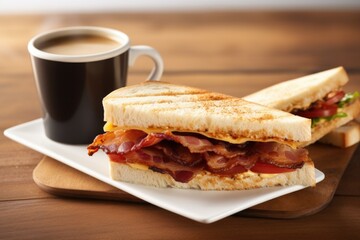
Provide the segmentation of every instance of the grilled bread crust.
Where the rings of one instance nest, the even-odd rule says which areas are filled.
[[[104,111],[104,120],[113,124],[113,125],[125,128],[144,129],[159,129],[186,132],[196,132],[210,137],[235,143],[238,143],[250,140],[257,141],[273,141],[297,143],[311,140],[311,135],[310,120],[281,111],[262,106],[258,104],[248,102],[244,100],[219,93],[215,93],[200,89],[157,81],[148,81],[141,84],[126,87],[116,90],[105,97],[103,101]]]
[[[243,99],[270,107],[285,111],[290,112],[294,109],[305,109],[309,107],[311,103],[315,102],[317,100],[322,99],[331,91],[339,89],[349,81],[347,74],[343,67],[339,67],[314,74],[279,83],[244,97]]]

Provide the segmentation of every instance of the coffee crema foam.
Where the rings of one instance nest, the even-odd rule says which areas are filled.
[[[65,36],[52,39],[39,44],[38,47],[41,50],[48,53],[62,55],[87,55],[101,53],[109,51],[119,47],[121,43],[110,38],[105,37],[101,36],[91,35],[75,35],[73,36]]]

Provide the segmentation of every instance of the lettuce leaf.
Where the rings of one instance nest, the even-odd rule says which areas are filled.
[[[347,114],[343,112],[339,112],[331,116],[327,117],[323,117],[313,118],[312,120],[311,127],[315,127],[317,124],[323,120],[328,121],[330,121],[337,118],[342,118],[347,117]]]
[[[355,93],[346,93],[344,97],[342,98],[338,104],[338,107],[341,108],[345,106],[345,105],[354,101],[358,98],[360,97],[360,93],[357,91],[353,92]]]

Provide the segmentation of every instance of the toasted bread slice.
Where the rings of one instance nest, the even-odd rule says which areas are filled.
[[[185,132],[195,132],[210,137],[234,143],[241,143],[247,141],[276,141],[292,145],[311,140],[310,119],[299,117],[286,112],[269,108],[237,98],[217,93],[213,93],[200,89],[172,84],[158,81],[149,81],[137,85],[121,88],[111,93],[103,99],[104,113],[104,120],[117,127],[146,130],[167,130]]]
[[[170,187],[188,189],[215,190],[241,190],[266,187],[296,185],[315,186],[316,180],[315,182],[314,166],[312,161],[306,162],[303,167],[292,172],[277,174],[261,174],[249,172],[241,173],[231,177],[215,175],[205,171],[198,173],[193,179],[186,183],[178,182],[173,179],[170,175],[160,173],[145,169],[135,168],[129,165],[110,161],[110,172],[111,178],[115,180],[163,188]]]
[[[279,83],[244,97],[243,99],[270,107],[290,112],[294,109],[305,109],[309,107],[311,103],[315,102],[316,100],[323,99],[330,91],[339,89],[347,83],[349,79],[343,67],[338,67],[336,68],[306,76],[291,80]]]
[[[360,124],[355,121],[352,121],[332,131],[320,139],[319,142],[327,144],[330,144],[339,147],[346,148],[354,145],[360,141]]]

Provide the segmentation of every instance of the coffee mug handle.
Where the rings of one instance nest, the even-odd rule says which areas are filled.
[[[161,76],[162,76],[164,67],[162,58],[161,57],[159,53],[153,48],[149,46],[141,45],[136,45],[138,46],[134,46],[130,47],[129,54],[129,64],[131,67],[139,56],[144,55],[148,56],[154,61],[155,65],[150,74],[148,78],[148,80],[160,80]]]

